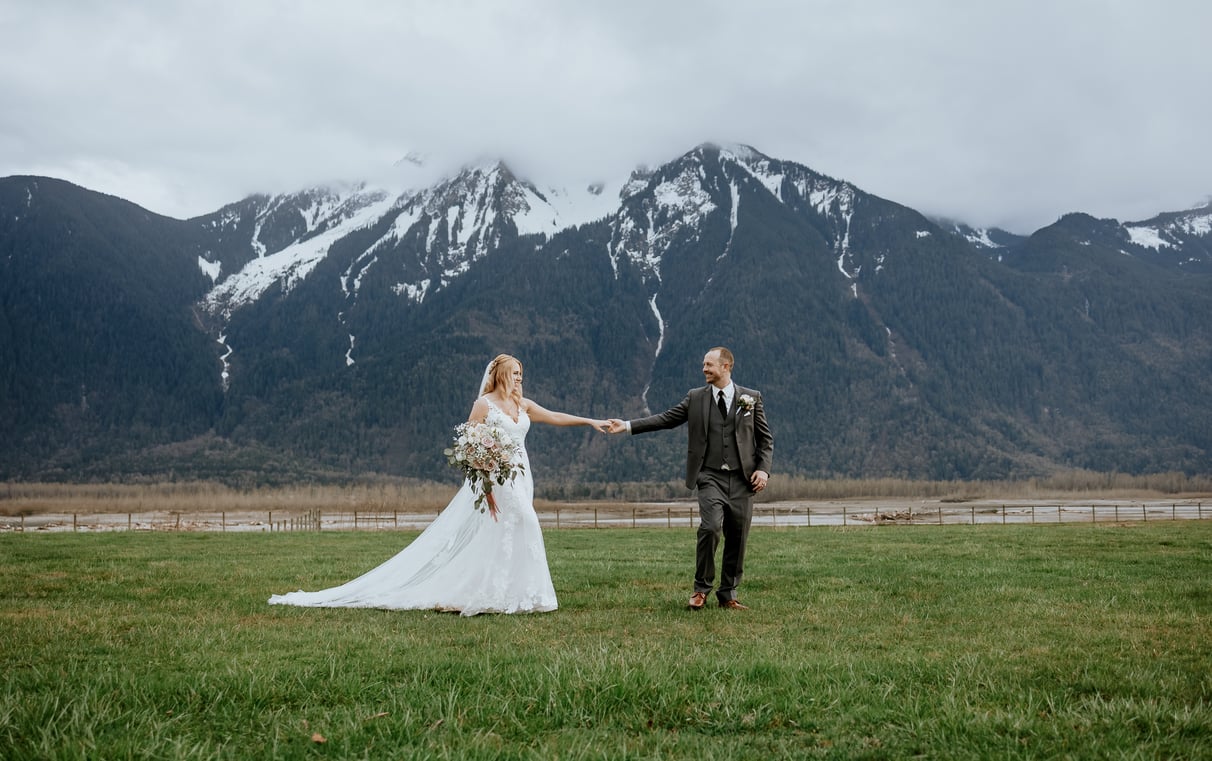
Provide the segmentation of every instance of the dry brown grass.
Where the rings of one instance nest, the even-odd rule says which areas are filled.
[[[1136,476],[1123,474],[1071,471],[1046,477],[1012,481],[923,481],[891,478],[871,479],[809,479],[797,477],[773,477],[760,501],[827,500],[882,498],[934,499],[947,502],[998,499],[1116,499],[1172,497],[1191,498],[1212,497],[1212,476],[1188,476],[1179,472]]]
[[[0,515],[34,515],[46,513],[78,513],[85,514],[162,512],[183,513],[230,511],[309,510],[338,511],[389,511],[407,504],[411,509],[436,511],[447,504],[453,492],[451,485],[432,483],[393,483],[342,486],[322,485],[241,490],[210,482],[190,482],[147,485],[8,483],[0,487]]]
[[[403,508],[416,512],[436,512],[446,505],[454,491],[453,485],[428,482],[383,482],[348,485],[302,485],[294,487],[235,489],[215,482],[188,482],[153,484],[77,484],[7,483],[0,485],[0,515],[141,513],[155,511],[178,513],[260,511],[389,512]],[[943,502],[963,502],[980,500],[1212,498],[1212,477],[1173,473],[1138,476],[1077,471],[1044,478],[1019,481],[916,481],[900,479],[812,479],[774,475],[760,502],[878,499],[928,499]],[[574,502],[606,509],[630,507],[639,502],[689,501],[692,495],[679,487],[671,498],[669,483],[628,484],[626,489],[593,487],[589,497]],[[539,511],[573,503],[565,500],[542,499],[535,500]]]

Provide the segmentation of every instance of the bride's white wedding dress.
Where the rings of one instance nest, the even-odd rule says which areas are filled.
[[[524,443],[531,422],[524,411],[516,422],[489,401],[488,422],[499,426],[519,444],[517,459],[526,469],[505,485],[494,485],[493,493],[498,509],[498,521],[475,508],[475,495],[467,481],[444,510],[412,543],[381,565],[340,586],[316,592],[300,591],[271,597],[268,603],[313,607],[363,607],[387,609],[431,609],[460,612],[464,617],[488,612],[511,613],[554,611],[558,605],[546,558],[541,528],[533,506],[533,482]]]

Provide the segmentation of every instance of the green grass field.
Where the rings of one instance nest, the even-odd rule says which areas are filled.
[[[986,526],[754,529],[741,597],[753,610],[687,612],[694,539],[692,529],[550,530],[545,537],[561,610],[550,614],[461,618],[451,614],[269,607],[269,593],[337,584],[386,559],[414,535],[401,532],[242,534],[113,533],[0,536],[0,758],[25,758],[756,759],[789,758],[1206,758],[1212,746],[1212,521],[1180,521],[1140,525]]]

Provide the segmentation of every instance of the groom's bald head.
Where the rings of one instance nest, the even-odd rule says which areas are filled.
[[[727,369],[731,370],[734,365],[734,358],[732,353],[727,348],[720,346],[709,349],[709,353],[714,352],[718,353],[720,361]]]

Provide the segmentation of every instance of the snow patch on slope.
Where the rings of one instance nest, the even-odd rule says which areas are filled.
[[[653,201],[636,208],[626,208],[619,215],[613,237],[608,248],[614,273],[618,277],[618,261],[631,260],[647,275],[660,281],[660,261],[679,232],[697,229],[702,220],[717,208],[710,196],[703,187],[704,175],[702,166],[686,166],[677,176],[662,180],[653,189]],[[634,174],[630,184],[639,183],[641,178]]]
[[[989,236],[989,230],[985,229],[977,229],[967,228],[957,225],[954,228],[955,232],[975,246],[983,248],[1005,248],[992,240]]]
[[[198,258],[198,265],[204,274],[210,277],[212,284],[217,281],[221,272],[221,261],[210,262],[200,255]]]
[[[284,292],[290,292],[327,254],[330,246],[338,240],[356,230],[368,226],[383,216],[395,202],[392,198],[376,195],[369,199],[346,199],[352,203],[348,214],[339,220],[335,220],[324,232],[294,243],[275,253],[252,260],[243,269],[227,278],[204,297],[203,306],[212,314],[220,314],[226,321],[236,309],[257,299],[275,284],[279,284]]]
[[[1159,251],[1164,247],[1172,248],[1181,246],[1187,237],[1203,237],[1212,234],[1212,205],[1191,210],[1175,216],[1168,223],[1160,223],[1156,220],[1138,223],[1127,223],[1122,226],[1133,244]]]
[[[1133,243],[1140,246],[1157,250],[1164,246],[1169,248],[1172,244],[1163,238],[1160,231],[1156,228],[1146,227],[1124,227]]]

